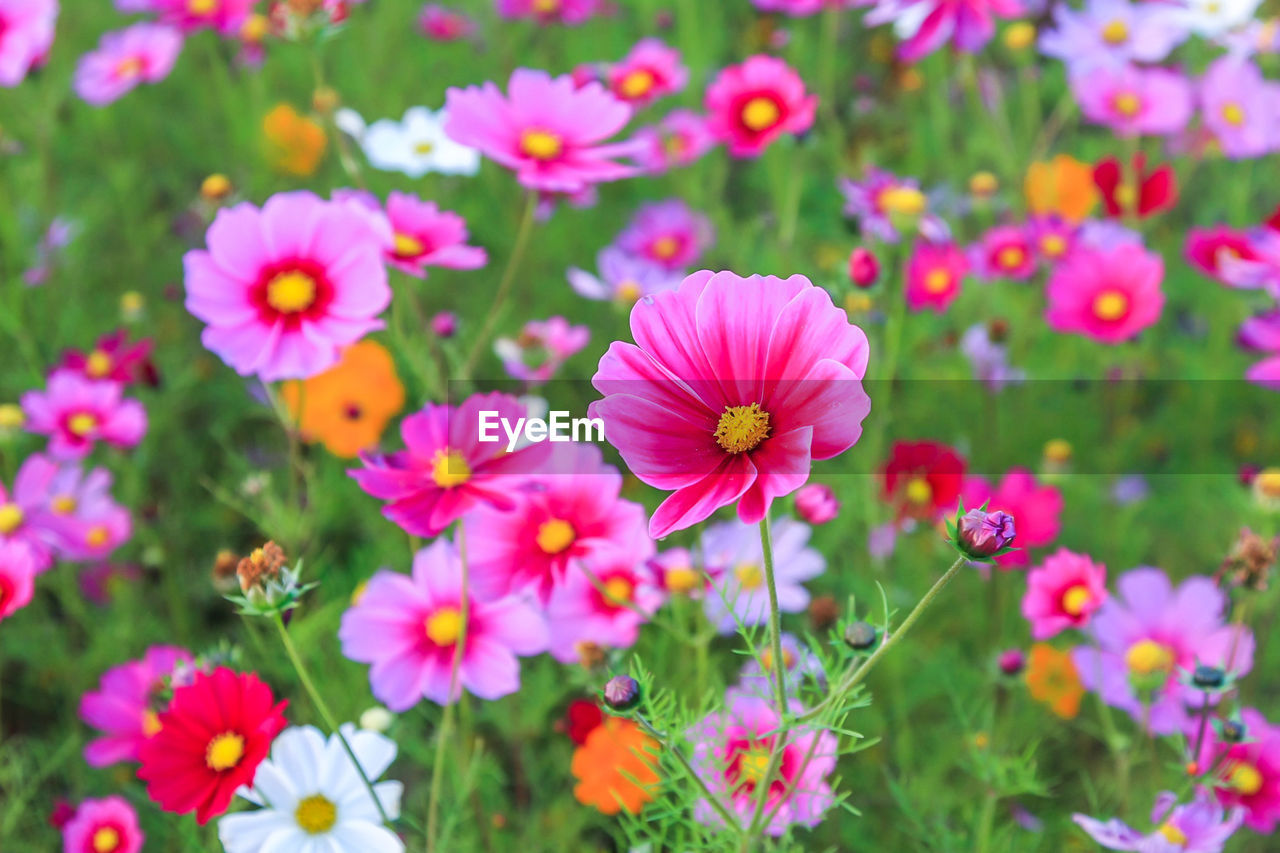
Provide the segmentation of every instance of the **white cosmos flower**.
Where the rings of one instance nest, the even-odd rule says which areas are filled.
[[[228,853],[404,853],[404,843],[391,831],[383,826],[375,803],[336,734],[327,738],[312,725],[287,728],[274,740],[270,757],[257,767],[253,789],[241,787],[237,794],[262,808],[227,815],[218,822],[219,838]],[[341,729],[369,780],[376,780],[394,760],[397,746],[390,738],[346,724]],[[373,786],[389,818],[398,817],[402,783],[388,780]]]
[[[1207,37],[1217,37],[1245,24],[1252,19],[1262,0],[1184,0],[1184,9],[1169,12],[1170,17],[1177,16],[1182,24],[1194,32]]]
[[[455,175],[474,175],[479,169],[480,155],[477,150],[456,143],[444,133],[445,113],[441,111],[435,113],[423,107],[412,107],[406,111],[402,120],[382,119],[365,127],[362,117],[347,109],[342,116],[335,116],[338,126],[360,143],[371,165],[380,170],[401,172],[414,179],[430,172]]]

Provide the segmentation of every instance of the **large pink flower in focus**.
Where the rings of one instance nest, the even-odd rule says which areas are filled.
[[[81,374],[58,370],[51,376],[44,391],[32,390],[22,395],[21,402],[27,421],[25,426],[28,431],[49,436],[48,452],[52,457],[62,460],[74,460],[86,456],[98,440],[122,448],[132,447],[138,443],[146,432],[147,420],[145,409],[135,400],[122,398],[122,387],[119,383],[104,381],[96,382],[85,379]]]
[[[549,450],[550,444],[537,444],[507,454],[506,439],[501,428],[496,428],[497,442],[481,442],[479,432],[480,412],[492,412],[513,424],[526,416],[526,410],[515,398],[497,392],[469,397],[454,409],[447,405],[427,404],[422,411],[404,418],[400,429],[407,449],[387,455],[365,453],[360,456],[364,467],[348,472],[368,494],[388,502],[383,514],[413,536],[433,537],[478,505],[489,504],[505,510],[514,507],[516,482],[531,474]]]
[[[208,249],[188,251],[184,259],[187,309],[206,324],[201,341],[241,375],[256,375],[264,381],[310,378],[336,364],[342,349],[384,325],[377,318],[392,300],[382,253],[392,242],[386,222],[355,201],[324,201],[310,192],[300,191],[273,195],[261,209],[245,202],[220,211],[206,234]]]
[[[433,266],[464,270],[476,269],[484,266],[488,259],[485,249],[467,245],[468,229],[463,217],[450,211],[440,210],[434,202],[424,201],[415,195],[393,191],[387,197],[386,212],[393,234],[393,244],[387,253],[387,262],[410,275],[420,278],[426,278],[426,267]]]
[[[806,94],[804,80],[781,59],[764,55],[748,57],[742,64],[725,68],[707,88],[704,104],[708,115],[708,128],[714,137],[727,144],[731,156],[742,158],[759,156],[771,144],[783,135],[804,133],[813,124],[818,97]]]
[[[423,697],[442,705],[457,701],[463,689],[483,699],[492,700],[519,690],[519,656],[535,655],[547,649],[547,626],[539,613],[528,602],[513,596],[485,600],[470,590],[466,596],[465,635],[463,621],[462,565],[455,546],[442,538],[416,554],[411,577],[387,570],[376,573],[355,605],[344,614],[338,634],[345,657],[371,665],[370,680],[374,696],[395,712],[407,710]],[[452,672],[459,640],[463,646],[455,682]]]
[[[600,144],[621,130],[631,118],[632,108],[616,98],[597,82],[578,87],[569,75],[554,78],[542,70],[517,69],[511,74],[506,97],[493,82],[464,89],[449,88],[446,98],[446,134],[457,143],[481,150],[484,155],[515,172],[520,183],[530,189],[563,193],[579,193],[596,183],[616,180],[636,174],[638,167],[620,164],[612,158],[637,154],[642,144],[635,141]]]
[[[83,56],[76,69],[74,85],[77,94],[88,103],[99,107],[111,103],[142,83],[157,83],[169,75],[183,46],[183,37],[179,31],[169,26],[145,23],[138,23],[123,30],[104,34],[96,50]]]
[[[13,87],[21,83],[29,71],[43,64],[52,45],[59,8],[58,0],[0,0],[0,86]]]
[[[786,279],[702,271],[685,278],[679,289],[640,299],[631,313],[631,330],[638,346],[615,341],[602,359],[592,384],[605,398],[590,405],[590,414],[604,419],[606,438],[619,450],[629,469],[650,486],[674,490],[649,521],[651,535],[656,539],[704,520],[718,508],[737,502],[739,519],[752,524],[766,517],[773,499],[793,492],[807,481],[812,459],[826,459],[845,451],[857,441],[871,402],[862,387],[869,352],[866,336],[832,301],[828,293],[798,274]]]
[[[1012,18],[1021,14],[1023,9],[1019,0],[880,0],[879,4],[865,19],[868,24],[876,25],[908,18],[922,21],[910,36],[899,46],[898,57],[907,62],[914,62],[941,47],[949,41],[961,52],[976,53],[991,39],[995,31],[994,18]]]
[[[192,664],[192,656],[182,648],[161,645],[150,647],[142,658],[110,668],[102,676],[97,689],[83,693],[79,705],[79,716],[84,722],[103,733],[84,747],[84,759],[92,767],[104,767],[120,762],[139,760],[141,745],[159,730],[158,713],[164,710],[165,680],[173,675],[176,669]]]
[[[1060,528],[1059,518],[1063,507],[1062,493],[1054,486],[1040,484],[1030,470],[1015,467],[1007,472],[996,486],[981,476],[970,476],[965,479],[962,491],[962,499],[966,508],[978,508],[989,502],[988,510],[1007,512],[1014,517],[1017,530],[1015,550],[995,558],[997,565],[1006,569],[1027,566],[1030,561],[1029,549],[1049,545],[1056,539]]]
[[[1166,299],[1161,287],[1164,271],[1163,259],[1138,244],[1126,243],[1107,249],[1079,246],[1057,266],[1048,282],[1046,320],[1050,327],[1058,331],[1079,333],[1108,344],[1116,344],[1132,338],[1159,319]]]
[[[622,476],[614,467],[604,463],[600,449],[590,444],[562,444],[553,451],[548,474],[531,480],[512,496],[520,498],[513,510],[505,511],[489,506],[479,506],[466,517],[473,583],[480,594],[493,596],[533,590],[545,604],[556,585],[564,581],[574,560],[589,560],[612,550],[619,550],[638,563],[648,559],[656,549],[646,530],[646,513],[643,505],[620,499]]]

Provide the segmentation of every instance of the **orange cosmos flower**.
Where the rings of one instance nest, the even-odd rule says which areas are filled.
[[[322,442],[331,453],[342,458],[354,458],[359,452],[377,444],[389,420],[403,409],[406,393],[396,373],[392,358],[386,349],[374,341],[364,340],[345,349],[338,364],[326,371],[302,382],[290,381],[281,386],[283,400],[306,440]]]
[[[309,176],[315,172],[326,151],[327,137],[321,125],[311,119],[299,114],[291,105],[282,103],[270,111],[262,120],[268,156],[274,166],[282,171],[299,176]]]
[[[574,789],[574,795],[581,804],[591,806],[608,815],[615,815],[622,809],[636,815],[654,796],[658,781],[657,758],[658,743],[646,734],[631,720],[609,716],[588,735],[582,746],[575,750],[570,771],[579,782]]]
[[[1024,188],[1030,212],[1037,214],[1057,213],[1070,222],[1080,222],[1088,216],[1098,201],[1098,195],[1094,182],[1091,166],[1068,155],[1059,154],[1050,161],[1032,163],[1027,172]]]
[[[1048,707],[1055,714],[1064,719],[1073,719],[1078,713],[1085,691],[1069,652],[1060,651],[1045,643],[1036,643],[1031,648],[1025,678],[1032,698]]]

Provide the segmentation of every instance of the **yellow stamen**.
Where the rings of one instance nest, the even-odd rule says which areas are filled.
[[[316,835],[328,832],[335,824],[337,820],[337,810],[334,803],[321,794],[316,794],[301,799],[295,811],[295,820],[300,828],[309,834]]]
[[[139,57],[130,57],[118,63],[115,68],[115,77],[123,79],[131,79],[140,75],[144,69],[144,63]]]
[[[1121,20],[1117,19],[1111,21],[1104,26],[1101,32],[1104,41],[1112,45],[1120,45],[1129,39],[1129,29],[1127,24]]]
[[[763,585],[764,577],[761,567],[755,564],[742,564],[735,567],[734,572],[736,578],[740,586],[745,589],[758,589]]]
[[[98,424],[98,420],[96,416],[90,413],[77,413],[68,418],[67,423],[67,429],[73,434],[82,438],[88,435],[94,431]]]
[[[741,121],[746,128],[754,132],[759,132],[769,129],[778,123],[781,113],[778,103],[771,98],[759,96],[748,101],[744,106],[741,113]]]
[[[1000,250],[997,255],[997,261],[1000,266],[1005,269],[1015,269],[1023,264],[1026,259],[1026,253],[1023,248],[1016,246],[1009,246]]]
[[[701,578],[698,572],[691,568],[677,568],[666,571],[665,582],[667,589],[673,592],[686,594],[700,586]]]
[[[1141,101],[1137,95],[1131,92],[1123,92],[1114,96],[1112,100],[1112,106],[1115,111],[1121,115],[1127,117],[1135,117],[1139,112],[1142,105]]]
[[[936,295],[944,293],[951,287],[952,279],[951,273],[945,269],[938,268],[930,271],[925,277],[924,281],[925,289],[928,293]]]
[[[720,417],[714,435],[718,445],[727,452],[735,454],[752,450],[768,437],[770,426],[770,416],[755,403],[745,406],[727,407]]]
[[[11,533],[21,526],[24,520],[24,512],[20,507],[13,503],[0,504],[0,534],[6,535]]]
[[[100,350],[95,349],[86,357],[85,371],[87,375],[93,378],[100,378],[104,377],[111,371],[113,364],[111,357],[106,353]]]
[[[1258,793],[1263,786],[1265,780],[1259,770],[1251,764],[1241,763],[1231,769],[1228,781],[1232,789],[1243,796],[1252,796]]]
[[[296,270],[276,275],[267,285],[266,301],[276,311],[287,314],[303,312],[314,303],[317,289],[315,279],[305,273]]]
[[[618,301],[626,303],[633,303],[637,301],[642,294],[642,289],[638,283],[631,280],[627,280],[618,285],[615,296]]]
[[[739,775],[743,781],[755,784],[763,780],[770,763],[770,751],[761,747],[740,754],[738,763]]]
[[[157,713],[152,710],[148,709],[143,712],[141,727],[144,736],[149,738],[152,737],[160,731],[162,727]]]
[[[1186,834],[1176,826],[1170,822],[1166,822],[1159,827],[1158,832],[1164,839],[1177,846],[1185,846],[1188,842],[1188,838]]]
[[[563,143],[560,137],[550,132],[534,129],[530,129],[523,132],[521,139],[521,149],[527,156],[544,161],[552,160],[560,156],[563,149]]]
[[[611,603],[622,605],[631,600],[634,590],[633,584],[625,578],[615,577],[606,581],[603,585],[607,600]]]
[[[99,548],[107,544],[110,538],[110,530],[104,525],[95,525],[89,529],[85,536],[85,541],[88,546],[95,548]]]
[[[1056,234],[1050,234],[1043,237],[1040,244],[1042,250],[1045,255],[1051,258],[1055,258],[1059,257],[1065,253],[1067,246],[1065,239],[1061,236]]]
[[[425,249],[424,244],[414,236],[402,233],[396,233],[394,237],[394,253],[403,258],[408,258],[415,257],[423,253]]]
[[[1083,585],[1074,585],[1064,592],[1061,599],[1061,606],[1064,612],[1073,616],[1079,616],[1092,599],[1092,595],[1087,587]]]
[[[576,538],[576,531],[570,523],[561,519],[550,519],[539,526],[536,536],[536,543],[543,553],[550,555],[560,554],[569,548],[574,542]]]
[[[220,772],[232,769],[238,765],[244,754],[244,738],[239,734],[232,732],[227,732],[214,737],[208,744],[206,752],[206,764],[209,769]]]
[[[462,628],[462,618],[458,609],[451,607],[444,607],[432,614],[425,622],[425,631],[429,639],[437,646],[444,647],[454,645],[460,637]]]
[[[906,485],[905,492],[907,500],[912,503],[921,505],[931,503],[933,496],[933,489],[929,482],[925,478],[917,477],[910,480]]]
[[[880,208],[887,213],[914,216],[921,214],[926,209],[927,201],[923,193],[913,187],[901,186],[896,186],[885,189],[878,194],[877,201]]]
[[[652,254],[656,257],[662,260],[668,260],[675,256],[679,248],[679,241],[673,236],[667,235],[654,240],[650,247]]]
[[[207,15],[212,13],[218,9],[219,4],[219,0],[188,0],[187,5],[188,12],[193,15]]]
[[[1124,317],[1128,312],[1130,303],[1127,294],[1117,290],[1108,290],[1101,293],[1093,299],[1092,310],[1097,318],[1106,322],[1114,322]]]
[[[1224,119],[1230,124],[1234,126],[1239,126],[1243,125],[1246,117],[1244,110],[1240,104],[1233,102],[1222,105],[1221,112]]]
[[[1142,676],[1163,672],[1168,672],[1174,664],[1174,656],[1169,648],[1155,641],[1148,639],[1144,639],[1131,646],[1127,652],[1125,658],[1126,665],[1131,673]]]
[[[457,487],[469,481],[472,475],[471,469],[462,455],[458,452],[444,449],[436,450],[432,465],[432,480],[438,487],[447,489]]]
[[[421,156],[425,156],[431,154],[435,147],[433,142],[429,140],[423,140],[414,145],[414,149],[415,153]]]
[[[121,839],[118,830],[108,825],[97,829],[91,837],[91,845],[94,853],[114,853],[119,849]]]
[[[773,668],[773,656],[772,649],[764,649],[760,655],[760,661],[762,668],[766,671],[771,672]],[[788,649],[783,649],[782,659],[785,670],[791,670],[796,663],[794,653]]]
[[[631,99],[639,98],[647,94],[653,87],[656,81],[653,74],[645,69],[636,69],[624,76],[619,83],[619,91],[625,97]]]
[[[531,5],[534,12],[540,14],[552,14],[560,9],[561,0],[533,0]]]

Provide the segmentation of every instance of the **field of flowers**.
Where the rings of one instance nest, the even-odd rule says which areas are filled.
[[[1273,570],[1280,544],[1280,9],[1267,0],[448,0],[0,0],[0,849],[7,853],[523,851],[1266,851],[1280,847],[1280,644]]]

